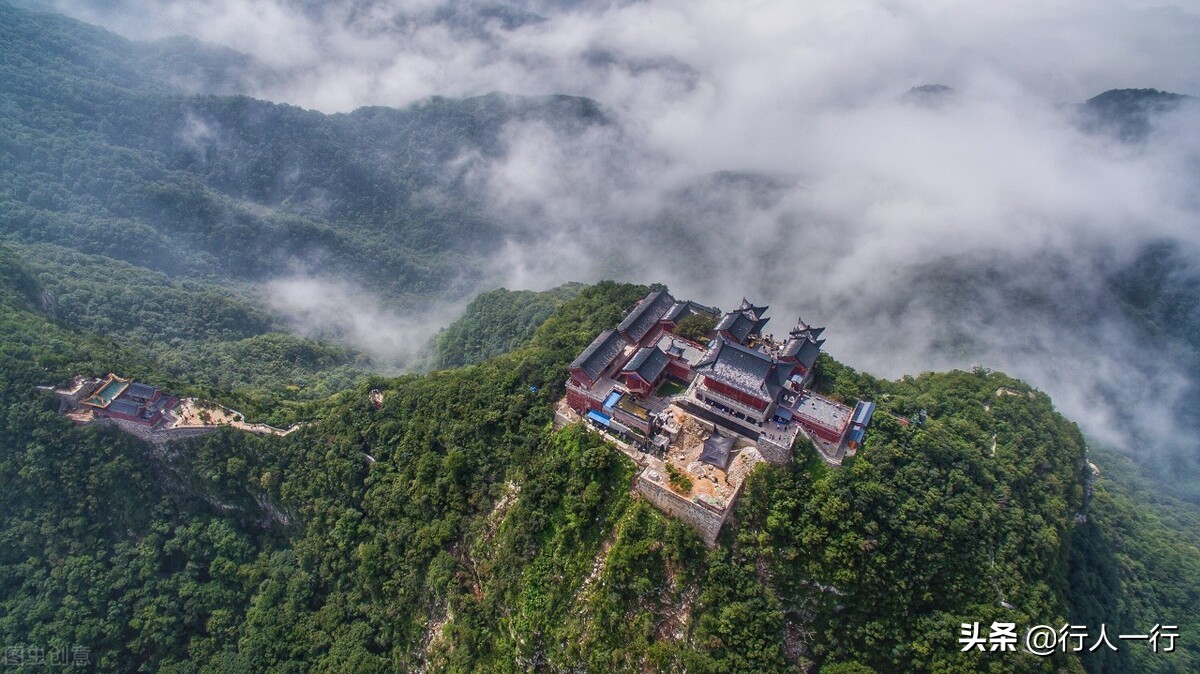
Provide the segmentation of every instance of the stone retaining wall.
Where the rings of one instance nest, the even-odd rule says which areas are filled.
[[[765,460],[774,465],[785,466],[791,463],[793,453],[791,447],[784,447],[775,443],[760,436],[756,445],[759,452]]]
[[[715,547],[717,538],[728,514],[729,508],[719,512],[684,498],[664,486],[638,476],[635,487],[636,491],[644,497],[658,509],[687,523],[697,529],[703,541],[710,547]],[[737,499],[735,494],[731,504]]]
[[[90,424],[115,426],[121,430],[147,442],[159,445],[174,441],[199,437],[216,432],[220,428],[216,426],[154,429],[126,420],[107,418],[98,418]]]

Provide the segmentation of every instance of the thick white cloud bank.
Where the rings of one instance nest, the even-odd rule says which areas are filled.
[[[1051,0],[980,3],[874,0],[717,2],[706,0],[524,3],[546,20],[494,11],[495,5],[433,0],[327,3],[274,0],[131,0],[96,6],[63,1],[54,7],[138,39],[182,33],[251,54],[270,71],[249,94],[335,113],[367,105],[401,106],[435,95],[572,93],[597,99],[615,122],[569,138],[535,122],[508,128],[503,159],[473,162],[472,184],[497,216],[512,224],[510,240],[491,264],[496,284],[535,288],[606,277],[668,283],[676,294],[730,306],[743,296],[773,305],[776,331],[786,330],[795,312],[830,327],[828,349],[856,365],[885,376],[976,363],[1010,372],[1050,392],[1095,437],[1128,443],[1112,429],[1133,426],[1143,440],[1168,443],[1172,427],[1167,409],[1178,402],[1187,381],[1172,350],[1145,351],[1138,326],[1103,307],[1106,278],[1152,241],[1170,240],[1192,258],[1200,247],[1200,121],[1192,109],[1164,115],[1143,144],[1129,144],[1079,130],[1076,104],[1107,89],[1139,86],[1200,95],[1200,4],[1179,1]],[[957,265],[996,276],[965,288],[930,287],[925,269]],[[910,86],[948,84],[955,92],[927,105],[902,96]],[[726,169],[771,175],[771,188],[732,177],[709,181],[701,177]]]
[[[362,105],[404,105],[432,95],[463,96],[499,90],[517,94],[569,93],[590,96],[647,123],[664,143],[694,148],[700,132],[725,132],[695,149],[726,167],[734,160],[775,154],[769,130],[790,127],[814,109],[837,109],[889,97],[913,84],[940,82],[1001,95],[1030,94],[1048,101],[1078,101],[1112,87],[1147,86],[1186,92],[1200,91],[1200,8],[1193,3],[1102,0],[1015,1],[1002,3],[858,0],[799,3],[784,0],[732,3],[709,0],[652,0],[644,2],[511,3],[548,17],[511,28],[491,10],[502,3],[423,0],[325,3],[279,0],[123,0],[101,3],[50,0],[51,7],[139,39],[186,34],[247,53],[291,77],[258,94],[329,112],[349,110]]]

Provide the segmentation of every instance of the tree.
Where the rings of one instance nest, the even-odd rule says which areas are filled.
[[[716,326],[718,321],[717,317],[704,313],[697,313],[686,317],[679,322],[674,331],[678,336],[697,342],[707,342],[708,336]]]
[[[820,668],[820,674],[876,674],[876,670],[872,668],[857,662],[840,662],[842,663],[828,664]]]

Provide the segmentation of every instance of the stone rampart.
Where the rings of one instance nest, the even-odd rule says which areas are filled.
[[[774,465],[785,466],[789,464],[792,460],[793,453],[791,447],[785,447],[770,440],[764,436],[760,436],[756,444],[758,450],[765,460]]]
[[[643,476],[639,476],[635,487],[638,493],[658,509],[689,524],[697,530],[707,546],[714,547],[720,531],[729,512],[729,508],[720,511],[712,509],[678,495],[665,486],[652,481]]]
[[[92,424],[113,426],[140,439],[153,444],[160,445],[175,441],[199,437],[216,432],[219,427],[215,426],[172,428],[151,428],[141,424],[125,420],[109,418],[97,418]]]

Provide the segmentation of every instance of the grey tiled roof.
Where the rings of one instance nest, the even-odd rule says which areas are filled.
[[[647,295],[625,318],[618,326],[618,331],[634,342],[640,341],[653,327],[672,306],[675,302],[673,297],[665,291],[654,291]]]
[[[159,400],[148,405],[148,409],[155,412],[164,410],[169,403],[175,402],[170,396],[164,395],[159,398]]]
[[[719,315],[718,309],[699,304],[689,300],[687,301],[678,301],[664,314],[663,319],[675,322],[676,323],[692,315],[703,313],[708,314],[715,317]]]
[[[116,399],[106,408],[108,412],[120,413],[132,416],[137,416],[141,408],[137,403],[129,400]]]
[[[749,311],[737,311],[726,313],[716,327],[717,332],[727,331],[730,337],[739,342],[744,342],[749,335],[753,332],[758,321]]]
[[[657,347],[644,347],[636,352],[627,364],[622,368],[622,372],[635,372],[646,382],[653,383],[662,373],[669,362],[669,357]]]
[[[597,336],[593,341],[570,365],[571,369],[579,368],[583,370],[591,380],[595,381],[599,379],[601,374],[616,358],[629,343],[625,338],[614,330],[608,329]]]
[[[126,389],[122,394],[126,396],[130,396],[150,400],[158,390],[156,387],[141,383],[133,382]]]
[[[835,431],[843,430],[849,421],[853,411],[847,406],[807,390],[794,407],[795,414]]]
[[[745,298],[743,297],[739,310],[748,311],[753,314],[755,319],[759,319],[763,317],[766,312],[769,308],[769,306],[756,306],[751,303]]]
[[[795,327],[790,330],[789,335],[795,338],[809,338],[815,342],[818,340],[825,329],[824,327],[813,327],[804,322],[802,318],[798,317]]]
[[[784,356],[793,358],[807,369],[811,369],[817,358],[820,352],[820,348],[824,344],[824,340],[814,341],[807,338],[791,338],[787,343],[783,354]]]
[[[718,337],[703,360],[693,369],[696,373],[704,375],[733,388],[762,399],[775,400],[785,384],[789,373],[788,368],[781,368],[775,360],[768,355]]]

